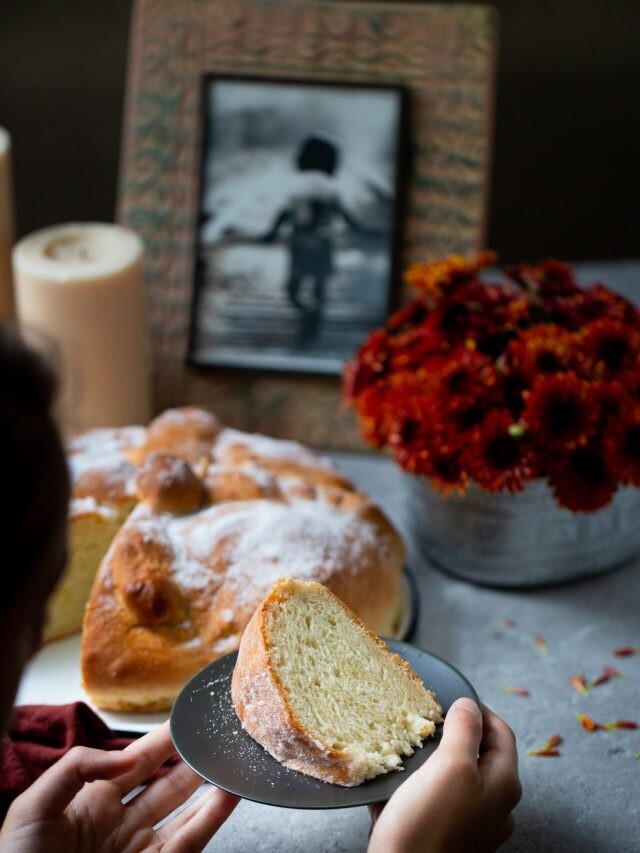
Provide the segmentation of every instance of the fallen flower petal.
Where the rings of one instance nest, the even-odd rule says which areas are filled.
[[[534,644],[539,652],[542,654],[548,654],[549,648],[546,642],[543,637],[539,634],[535,634],[534,639]]]
[[[637,722],[628,720],[620,720],[603,723],[598,723],[588,716],[579,712],[576,717],[583,727],[588,731],[592,732],[598,730],[614,731],[615,730],[635,730],[639,727]]]
[[[584,674],[585,673],[580,672],[570,677],[569,681],[571,686],[579,693],[583,696],[587,696],[589,692]]]
[[[560,734],[554,734],[542,748],[538,749],[528,750],[526,754],[538,757],[556,757],[560,755],[559,751],[554,748],[562,742],[562,738]]]
[[[503,685],[502,688],[503,691],[512,695],[524,697],[528,697],[530,694],[528,689],[522,687],[510,685]]]
[[[636,646],[627,646],[618,648],[613,651],[614,656],[619,657],[627,657],[635,655],[640,649],[640,647]]]
[[[576,714],[576,718],[587,731],[592,732],[602,728],[602,726],[594,721],[592,718],[587,715],[582,713]]]
[[[560,751],[554,749],[550,750],[541,749],[537,750],[528,750],[527,754],[531,756],[542,757],[557,757],[561,755]]]
[[[613,678],[621,677],[625,674],[611,666],[604,666],[600,675],[588,686],[593,687],[603,684]]]

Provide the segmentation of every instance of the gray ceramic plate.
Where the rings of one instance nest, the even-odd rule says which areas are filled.
[[[419,615],[419,606],[420,598],[416,579],[413,573],[408,566],[405,566],[401,578],[403,596],[405,605],[403,613],[396,630],[391,638],[399,640],[410,641],[415,631]]]
[[[238,652],[233,652],[205,667],[187,683],[174,703],[171,715],[171,733],[177,750],[185,762],[206,780],[241,797],[274,806],[309,809],[325,809],[360,806],[388,799],[407,777],[425,762],[439,744],[440,729],[412,756],[404,761],[402,772],[392,772],[351,788],[329,784],[285,768],[270,755],[242,729],[231,702],[230,681]],[[469,697],[479,701],[474,689],[464,676],[448,663],[434,655],[403,642],[388,640],[388,647],[406,659],[428,688],[433,689],[446,712],[457,697]]]

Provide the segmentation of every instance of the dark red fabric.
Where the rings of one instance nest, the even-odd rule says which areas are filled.
[[[46,770],[74,746],[78,745],[107,750],[124,749],[134,738],[122,737],[113,731],[84,703],[76,702],[68,705],[29,705],[19,706],[14,709],[8,733],[3,739],[0,757],[0,823],[14,799],[25,790]],[[173,758],[167,763],[172,764],[177,760]]]

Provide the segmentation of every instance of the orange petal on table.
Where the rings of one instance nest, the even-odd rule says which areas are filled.
[[[624,647],[619,647],[613,651],[614,656],[619,657],[626,657],[633,656],[640,651],[640,647],[636,646],[628,646]]]
[[[605,723],[598,723],[584,714],[580,713],[575,716],[581,724],[587,731],[604,730],[610,731],[619,730],[636,730],[639,726],[637,722],[629,720],[618,720]]]
[[[634,721],[624,720],[620,720],[618,721],[614,721],[602,724],[601,728],[609,731],[614,730],[634,730],[638,729],[638,723]]]
[[[501,689],[505,692],[514,695],[522,697],[528,697],[530,694],[528,689],[522,687],[511,685],[503,685]]]
[[[589,692],[585,678],[584,674],[580,672],[570,677],[569,681],[571,686],[579,693],[584,696],[588,696]]]
[[[534,644],[539,652],[542,654],[548,654],[549,648],[546,642],[543,637],[539,634],[535,634],[534,639]]]
[[[602,728],[602,726],[594,721],[592,718],[587,715],[582,713],[576,714],[576,718],[587,731],[592,732]]]
[[[605,683],[613,678],[622,677],[624,673],[610,666],[604,666],[601,673],[588,687],[594,687]]]
[[[542,748],[527,751],[528,755],[539,757],[555,757],[560,756],[560,752],[554,748],[562,742],[562,738],[560,734],[554,734]]]
[[[557,757],[561,755],[559,750],[552,749],[550,750],[541,749],[537,750],[528,750],[527,753],[528,755],[538,757]]]

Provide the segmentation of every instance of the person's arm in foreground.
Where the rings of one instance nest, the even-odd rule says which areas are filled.
[[[77,851],[159,851],[177,853],[200,851],[232,812],[238,801],[237,797],[214,788],[158,830],[152,828],[187,800],[202,783],[202,779],[183,763],[179,763],[125,805],[120,800],[159,768],[174,751],[167,723],[120,751],[109,752],[83,747],[75,747],[45,773],[11,805],[0,834],[0,851],[15,851],[21,853],[51,853]]]
[[[511,836],[514,826],[512,811],[521,798],[521,787],[517,772],[517,755],[514,734],[502,719],[485,707],[482,712],[472,700],[464,699],[454,703],[446,716],[441,743],[433,755],[396,791],[387,804],[374,806],[372,811],[375,822],[370,836],[369,853],[488,853],[495,850]]]

